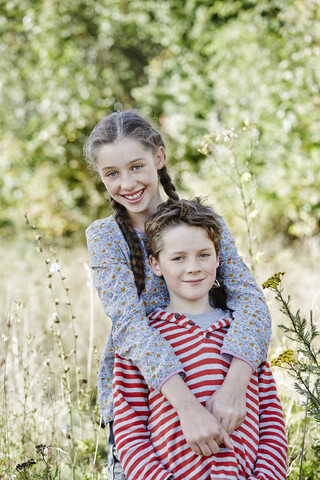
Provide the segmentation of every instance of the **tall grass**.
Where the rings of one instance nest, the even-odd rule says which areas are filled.
[[[86,251],[81,249],[65,252],[67,265],[57,257],[54,249],[44,245],[39,232],[34,231],[35,237],[27,240],[22,244],[16,243],[11,251],[8,244],[2,253],[2,271],[7,273],[1,291],[1,368],[2,394],[0,416],[0,479],[21,478],[98,479],[106,478],[107,434],[101,427],[101,420],[96,401],[96,375],[98,359],[109,328],[108,323],[93,292]]]

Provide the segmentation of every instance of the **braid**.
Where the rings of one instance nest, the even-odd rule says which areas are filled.
[[[103,145],[112,144],[120,139],[132,139],[138,141],[146,148],[156,155],[160,146],[165,150],[165,144],[161,135],[147,120],[142,117],[134,110],[122,110],[124,111],[113,112],[97,124],[92,131],[84,146],[84,153],[90,165],[100,174],[97,162],[97,157],[99,150]],[[111,201],[114,211],[116,220],[130,249],[130,257],[136,285],[139,297],[145,288],[145,277],[143,253],[139,238],[133,227],[126,209],[112,198]],[[163,187],[165,192],[171,200],[180,200],[174,186],[165,166],[158,171],[159,180]]]
[[[111,197],[111,202],[114,210],[115,218],[128,244],[130,251],[130,257],[132,269],[134,274],[135,282],[139,298],[145,288],[145,275],[143,254],[139,238],[134,229],[131,223],[130,218],[125,208],[113,199]]]
[[[179,200],[179,197],[176,191],[176,189],[167,170],[167,168],[165,164],[158,172],[160,182],[163,187],[165,192],[171,200]]]

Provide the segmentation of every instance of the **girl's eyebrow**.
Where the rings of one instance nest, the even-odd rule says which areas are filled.
[[[129,161],[128,164],[129,165],[130,165],[138,161],[143,161],[144,159],[143,157],[139,157]],[[117,169],[117,167],[115,166],[111,166],[108,165],[104,166],[101,170],[103,171],[109,169]]]

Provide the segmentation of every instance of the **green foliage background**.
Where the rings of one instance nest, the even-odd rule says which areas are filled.
[[[1,137],[0,160],[0,225],[6,234],[16,232],[23,222],[23,212],[27,210],[30,218],[49,235],[76,238],[93,219],[108,214],[107,196],[100,185],[93,180],[82,156],[82,144],[94,125],[111,110],[135,107],[155,121],[165,134],[172,170],[181,190],[190,194],[196,193],[192,178],[205,175],[207,188],[221,206],[235,201],[233,193],[226,195],[223,178],[198,151],[205,133],[222,125],[237,128],[248,118],[260,130],[260,143],[252,165],[258,184],[258,198],[264,207],[266,233],[281,232],[291,237],[313,236],[319,232],[320,218],[319,158],[320,142],[319,86],[320,82],[320,0],[68,0],[9,0],[0,4],[0,123]],[[226,221],[232,221],[232,209],[225,207]]]

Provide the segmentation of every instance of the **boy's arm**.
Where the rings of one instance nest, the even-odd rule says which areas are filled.
[[[287,452],[287,442],[285,432],[285,428],[280,400],[277,394],[276,387],[270,367],[265,361],[258,370],[259,380],[259,446],[253,474],[248,477],[248,480],[286,480],[287,476],[286,460]]]
[[[147,423],[149,415],[148,398],[148,387],[138,369],[129,361],[117,355],[115,361],[113,384],[114,418],[114,432],[117,451],[122,466],[126,476],[127,480],[170,480],[174,477],[163,466],[156,455],[152,444],[150,440],[150,433],[147,428]]]

